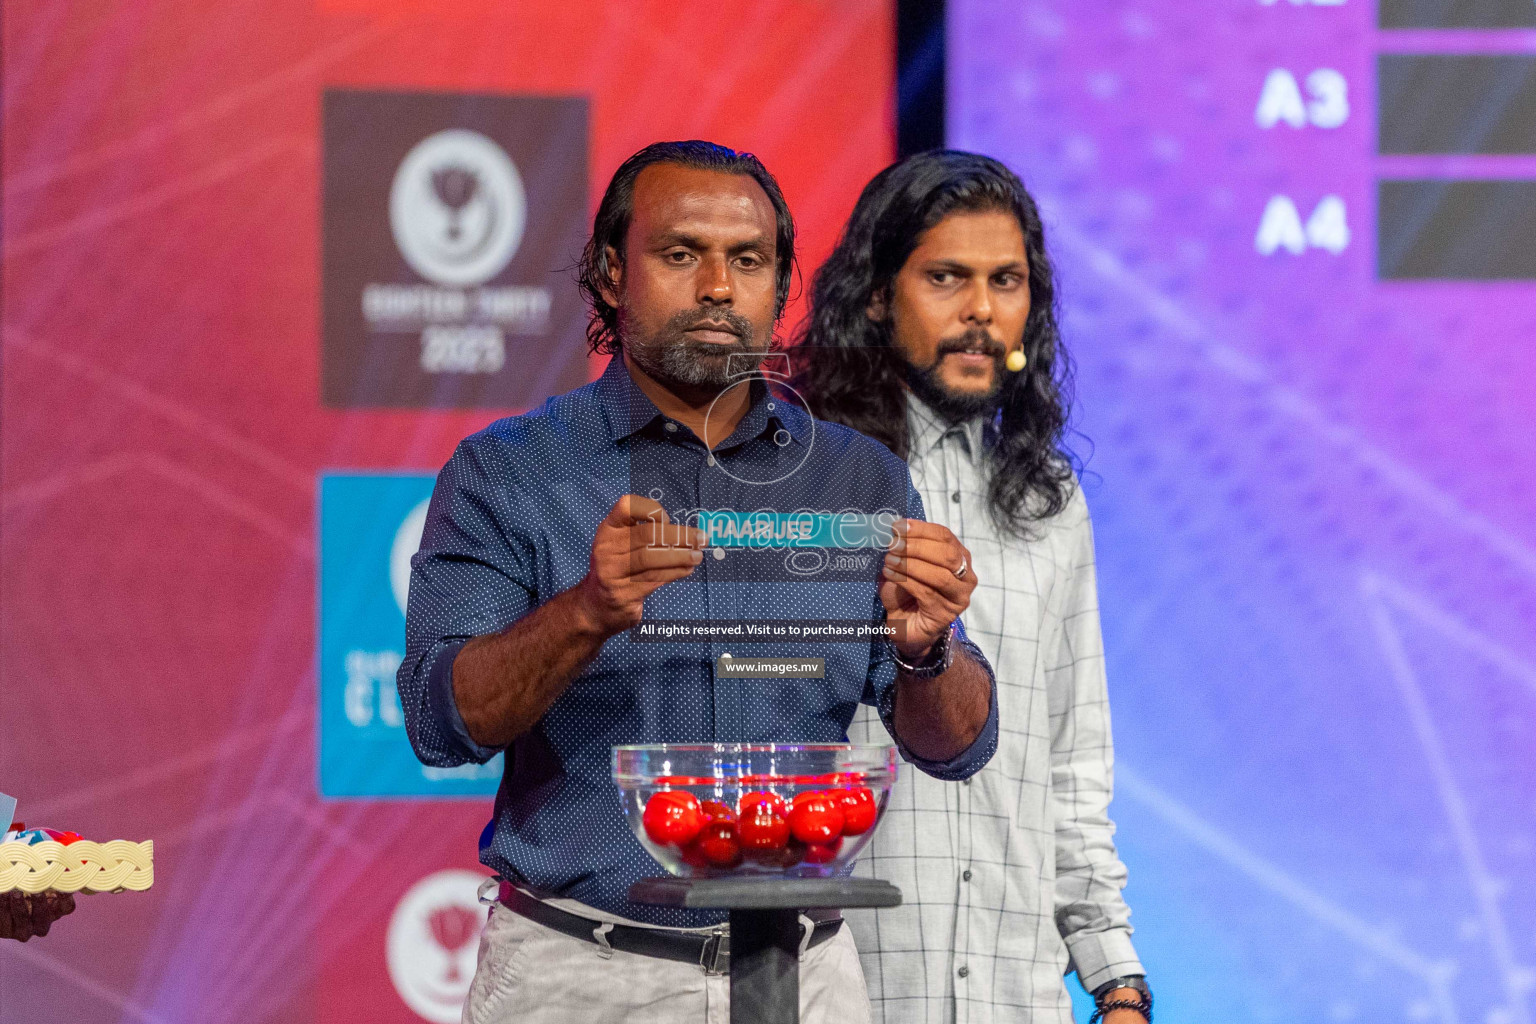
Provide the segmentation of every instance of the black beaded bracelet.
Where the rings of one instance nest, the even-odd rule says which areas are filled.
[[[1109,1000],[1098,1004],[1094,1012],[1089,1019],[1089,1024],[1098,1024],[1108,1012],[1118,1009],[1127,1009],[1134,1010],[1141,1014],[1148,1024],[1152,1023],[1152,999],[1149,992],[1138,1000],[1119,999]]]

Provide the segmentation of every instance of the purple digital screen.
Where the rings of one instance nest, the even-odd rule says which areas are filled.
[[[1127,895],[1162,1021],[1530,1023],[1536,1009],[1536,652],[1536,4],[1526,0],[1192,0],[1178,5],[1091,0],[949,0],[947,142],[1008,161],[1041,203],[1062,282],[1065,334],[1078,366],[1076,426],[1095,523],[1118,756],[1115,816],[1131,880]]]

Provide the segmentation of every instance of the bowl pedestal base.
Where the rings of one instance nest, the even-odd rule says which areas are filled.
[[[799,1024],[799,948],[802,936],[799,914],[805,910],[891,907],[901,904],[900,890],[885,881],[865,878],[685,878],[668,876],[642,880],[631,887],[628,896],[635,903],[730,911],[730,1024]]]

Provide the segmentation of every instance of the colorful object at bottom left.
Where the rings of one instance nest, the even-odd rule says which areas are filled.
[[[153,885],[153,841],[133,842],[122,840],[96,842],[84,839],[78,833],[47,828],[27,828],[24,823],[13,820],[15,800],[0,793],[0,816],[5,818],[0,843],[0,893],[14,890],[32,894],[52,891],[64,893],[80,892],[143,891]]]

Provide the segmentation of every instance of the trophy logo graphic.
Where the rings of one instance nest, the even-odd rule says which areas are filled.
[[[502,271],[518,250],[526,224],[527,200],[521,176],[507,153],[486,135],[468,129],[448,129],[425,138],[410,151],[397,169],[390,192],[390,223],[395,242],[409,266],[429,282],[448,287],[468,287],[482,284]]]
[[[449,903],[431,912],[428,919],[431,935],[446,956],[447,965],[443,983],[446,987],[456,987],[462,984],[464,977],[458,963],[458,954],[477,938],[480,922],[480,915],[457,903]]]
[[[450,218],[446,234],[451,241],[458,241],[462,232],[460,219],[463,208],[474,199],[479,188],[479,181],[474,172],[462,166],[450,165],[433,171],[431,177],[433,189],[438,198],[449,211]]]
[[[465,870],[443,870],[427,876],[415,884],[400,901],[390,921],[386,941],[387,964],[394,987],[410,1009],[432,1024],[458,1024],[474,975],[479,932],[486,913],[477,901],[477,889],[486,876]]]

